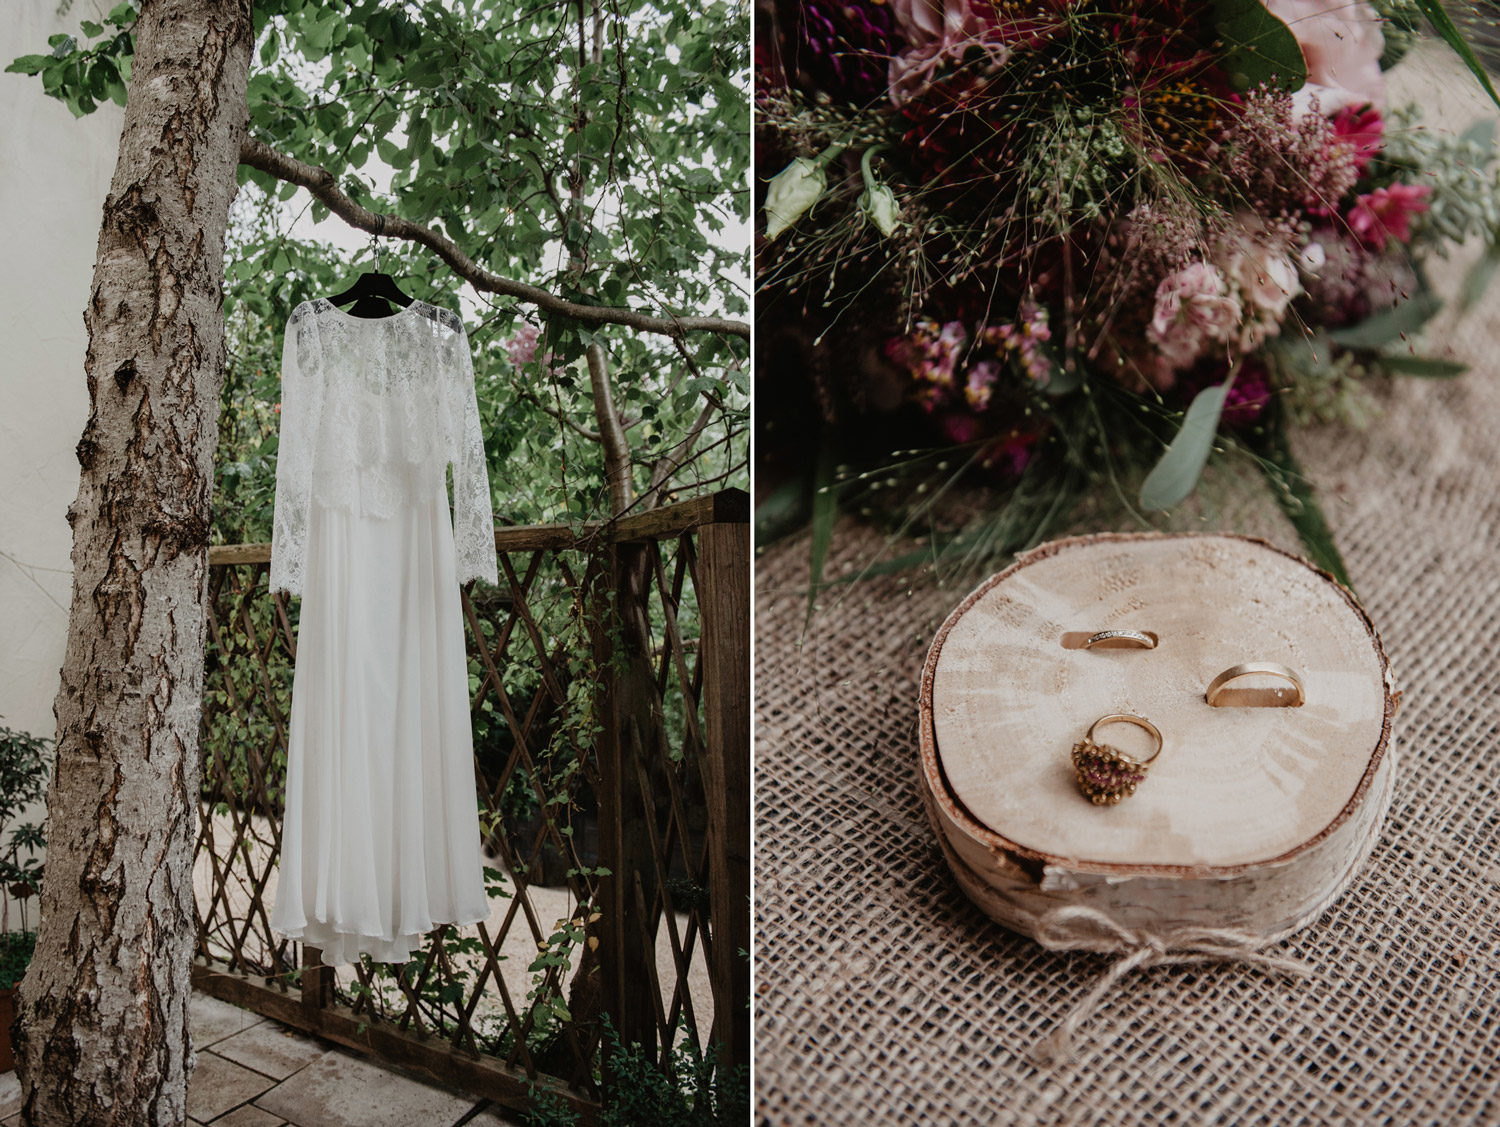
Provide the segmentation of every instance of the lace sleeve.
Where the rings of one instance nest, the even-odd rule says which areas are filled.
[[[299,307],[288,320],[284,341],[281,378],[280,427],[277,456],[276,484],[269,583],[271,592],[282,591],[301,596],[305,570],[309,510],[313,479],[313,455],[318,425],[320,399],[310,367],[316,363],[301,346],[301,337],[312,330],[305,316],[305,307]]]
[[[449,379],[449,397],[452,443],[454,527],[457,582],[462,584],[472,579],[482,579],[493,585],[498,583],[494,522],[483,439],[480,427],[472,359],[468,343],[460,321],[453,343],[455,353]]]

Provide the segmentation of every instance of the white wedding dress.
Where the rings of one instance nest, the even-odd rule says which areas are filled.
[[[466,654],[458,585],[475,578],[497,582],[493,522],[469,347],[460,318],[420,300],[386,318],[359,319],[318,298],[295,309],[286,329],[270,587],[302,597],[290,717],[284,823],[272,928],[320,950],[327,966],[357,961],[361,952],[379,961],[403,962],[422,946],[424,933],[441,923],[465,924],[488,918],[480,848]],[[445,475],[452,465],[455,516],[450,520]]]

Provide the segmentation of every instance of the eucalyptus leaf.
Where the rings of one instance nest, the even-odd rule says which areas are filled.
[[[1213,0],[1214,26],[1224,47],[1224,64],[1234,88],[1242,92],[1262,83],[1273,84],[1290,91],[1299,90],[1307,81],[1307,67],[1301,49],[1292,31],[1259,0]]]
[[[1500,265],[1500,248],[1492,245],[1486,248],[1485,252],[1467,273],[1460,292],[1459,309],[1460,313],[1468,313],[1482,298]]]
[[[1469,370],[1469,365],[1458,361],[1398,354],[1387,356],[1380,356],[1378,363],[1390,374],[1404,375],[1428,378],[1452,378],[1463,374]]]
[[[1161,458],[1143,482],[1140,493],[1140,502],[1145,509],[1152,511],[1166,510],[1181,502],[1193,491],[1211,452],[1230,382],[1199,391],[1185,414],[1180,429]]]
[[[1477,145],[1486,156],[1492,155],[1495,147],[1496,123],[1495,118],[1483,118],[1473,124],[1461,134],[1460,140],[1465,143]]]
[[[1328,332],[1328,337],[1334,343],[1347,348],[1378,349],[1418,331],[1442,309],[1442,301],[1431,293],[1423,291],[1408,300],[1352,326]]]

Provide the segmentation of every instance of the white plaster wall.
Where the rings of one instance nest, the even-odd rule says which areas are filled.
[[[111,103],[79,120],[61,103],[43,96],[40,77],[0,73],[0,329],[0,725],[51,738],[56,733],[52,707],[64,652],[71,579],[71,533],[64,514],[76,495],[79,468],[73,452],[87,417],[87,398],[83,367],[86,342],[82,314],[88,295],[103,204],[114,165],[123,111]],[[75,0],[65,18],[57,15],[59,0],[5,0],[0,26],[0,71],[19,55],[45,53],[49,35],[76,31],[80,19],[100,20],[109,7],[98,0]],[[41,809],[29,816],[40,822]]]

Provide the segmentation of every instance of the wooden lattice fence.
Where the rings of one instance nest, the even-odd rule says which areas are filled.
[[[497,529],[500,586],[470,585],[461,595],[469,642],[475,766],[493,913],[485,925],[435,929],[422,952],[402,967],[370,963],[339,969],[322,966],[317,950],[276,935],[268,923],[278,860],[297,602],[268,592],[269,545],[212,548],[205,688],[202,817],[195,875],[200,927],[194,982],[209,993],[509,1106],[525,1106],[533,1088],[568,1105],[587,1122],[597,1114],[602,1018],[628,1041],[648,1045],[666,1069],[684,1044],[727,1065],[749,1064],[749,941],[748,496],[733,489],[583,530],[545,526]]]

